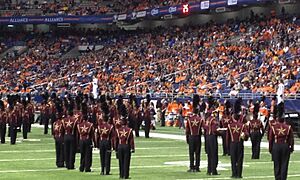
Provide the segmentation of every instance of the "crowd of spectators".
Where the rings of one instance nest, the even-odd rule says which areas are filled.
[[[141,94],[148,93],[168,93],[191,94],[196,93],[205,94],[228,91],[241,91],[266,94],[275,93],[279,83],[283,81],[286,86],[286,93],[295,94],[300,92],[300,28],[295,18],[291,19],[254,15],[244,21],[229,21],[223,24],[218,24],[211,22],[201,26],[193,26],[160,28],[149,30],[123,31],[122,30],[106,32],[102,31],[86,32],[68,31],[68,35],[50,33],[37,36],[27,43],[30,50],[20,56],[1,63],[1,92],[14,91],[33,91],[41,87],[51,90],[60,91],[83,91],[89,94],[92,90],[92,79],[97,77],[100,91],[118,94],[129,93]],[[85,52],[79,57],[62,59],[61,56],[66,53],[71,45],[80,45],[82,40],[85,45],[95,43],[104,46],[101,50]]]
[[[174,5],[185,3],[189,1],[198,1],[196,0],[90,0],[86,1],[66,0],[39,1],[19,0],[14,3],[10,0],[0,0],[0,16],[21,16],[28,15],[30,16],[39,15],[98,15],[112,13],[123,13],[133,11],[139,11],[144,10],[155,7]]]
[[[0,40],[0,54],[4,53],[4,52],[10,48],[10,47],[23,45],[26,40],[25,36],[27,36],[23,33],[19,33],[6,31],[1,31]]]
[[[0,46],[0,54],[6,50],[7,48],[7,46],[3,43],[1,43]]]
[[[59,71],[60,66],[56,65],[61,63],[60,60],[61,57],[74,47],[78,45],[82,37],[76,36],[70,32],[69,33],[59,32],[43,33],[24,33],[23,35],[25,38],[24,42],[27,48],[26,52],[19,55],[14,55],[13,57],[9,55],[3,57],[0,63],[1,69],[1,77],[0,81],[2,85],[8,86],[17,91],[22,90],[22,86],[27,86],[39,83],[41,81],[46,81],[53,78],[53,74]],[[38,74],[40,76],[35,78]]]

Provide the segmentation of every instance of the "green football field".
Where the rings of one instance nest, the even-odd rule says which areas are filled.
[[[56,179],[60,180],[93,179],[118,179],[118,165],[114,152],[112,159],[112,175],[108,176],[100,176],[100,165],[98,152],[93,152],[93,164],[92,168],[93,172],[89,173],[81,173],[78,171],[79,161],[79,153],[76,157],[76,170],[57,169],[55,165],[55,156],[54,141],[50,135],[42,135],[42,128],[33,128],[33,132],[29,134],[29,138],[26,142],[21,140],[21,133],[18,134],[19,140],[16,145],[12,146],[8,143],[9,138],[6,139],[6,144],[0,144],[0,179],[26,179],[37,180]],[[130,175],[131,179],[143,180],[150,179],[230,179],[231,174],[229,157],[222,157],[221,145],[219,148],[219,163],[218,170],[221,176],[206,176],[206,157],[202,143],[201,162],[201,173],[187,173],[188,165],[188,153],[187,144],[181,140],[175,140],[155,138],[146,139],[143,137],[135,138],[136,148],[136,153],[132,154]],[[273,179],[273,164],[270,159],[270,155],[266,149],[262,149],[260,160],[250,160],[251,152],[249,147],[245,147],[244,169],[243,174],[244,179]],[[300,157],[299,151],[293,153],[291,157],[289,169],[289,179],[300,179]],[[184,131],[177,128],[170,127],[160,128],[152,132],[157,133],[183,135]]]

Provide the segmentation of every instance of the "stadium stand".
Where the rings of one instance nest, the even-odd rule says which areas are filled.
[[[10,93],[29,92],[38,94],[44,91],[63,93],[75,93],[82,91],[86,94],[92,93],[94,77],[99,80],[98,86],[100,92],[110,93],[115,96],[132,94],[141,95],[149,94],[174,98],[174,96],[189,97],[195,93],[204,96],[212,95],[223,98],[241,96],[245,99],[254,99],[263,96],[273,97],[282,79],[285,86],[286,97],[295,99],[299,98],[300,88],[299,57],[300,53],[299,42],[299,17],[294,14],[286,14],[282,8],[281,14],[272,12],[266,15],[251,11],[248,18],[216,22],[212,21],[201,25],[179,26],[168,26],[146,29],[133,28],[134,32],[122,29],[122,22],[109,21],[114,25],[106,30],[82,28],[78,25],[69,24],[68,28],[57,28],[51,25],[45,33],[30,30],[6,31],[1,30],[1,69],[0,90],[2,94]],[[37,1],[33,5],[22,0],[17,4],[12,1],[0,1],[1,13],[7,10],[9,16],[13,16],[14,12],[21,12],[14,14],[20,17],[9,18],[9,22],[18,23],[21,17],[26,15],[25,11],[37,15],[97,15],[102,13],[93,7],[115,7],[115,9],[109,9],[101,14],[120,12],[116,3],[124,12],[136,8],[135,5],[144,5],[138,1],[46,1]],[[186,3],[186,1],[146,1],[144,8],[153,8],[181,3]],[[134,7],[125,7],[126,3],[130,4]],[[27,18],[24,24],[30,24]],[[35,30],[35,24],[31,27]],[[41,12],[36,14],[36,10]]]
[[[6,85],[0,87],[2,92],[19,91],[32,91],[39,87],[45,87],[49,90],[59,91],[64,90],[83,90],[87,93],[91,92],[91,82],[94,77],[106,82],[100,85],[100,91],[110,92],[115,94],[132,93],[140,94],[151,93],[176,93],[189,95],[196,93],[203,95],[213,93],[232,93],[236,92],[270,94],[275,92],[280,79],[284,79],[284,84],[288,87],[285,93],[296,94],[300,92],[299,80],[300,76],[299,71],[300,64],[299,55],[300,51],[299,44],[299,25],[293,22],[292,18],[280,18],[255,15],[244,21],[229,21],[224,24],[209,23],[203,26],[159,28],[150,31],[140,30],[130,32],[119,30],[113,32],[69,30],[67,36],[64,31],[55,33],[27,35],[27,39],[31,36],[31,40],[27,42],[28,51],[13,58],[9,58],[9,63],[3,63],[1,67],[3,77],[0,82]],[[74,47],[80,45],[101,45],[101,49],[97,51],[89,48],[81,57],[62,59],[60,58]]]
[[[97,128],[97,118],[107,118],[116,126],[118,120],[130,119],[129,124],[138,133],[141,125],[145,130],[146,139],[148,130],[156,128],[156,123],[160,122],[161,126],[188,127],[191,123],[185,124],[185,119],[199,110],[200,117],[210,121],[199,121],[198,134],[201,125],[206,126],[206,137],[217,137],[217,131],[230,130],[225,126],[218,128],[212,135],[212,118],[219,122],[223,117],[240,114],[240,118],[232,117],[232,119],[241,121],[259,118],[265,128],[272,125],[269,121],[285,114],[293,124],[293,129],[299,136],[300,90],[300,21],[299,12],[293,6],[295,2],[288,2],[286,6],[277,1],[269,0],[260,1],[252,0],[237,1],[231,0],[213,0],[207,1],[197,0],[53,0],[48,1],[0,0],[0,102],[0,106],[9,113],[10,122],[11,144],[15,144],[16,136],[23,122],[23,139],[27,138],[27,125],[36,122],[44,125],[44,134],[48,134],[49,119],[52,130],[61,130],[52,124],[58,119],[63,119],[63,124],[74,115],[73,133],[78,119],[91,121]],[[80,138],[83,142],[85,136],[83,130],[80,134]],[[0,112],[5,119],[7,114]],[[89,132],[93,132],[91,123]],[[66,165],[69,170],[74,168]],[[237,143],[241,139],[237,136]]]

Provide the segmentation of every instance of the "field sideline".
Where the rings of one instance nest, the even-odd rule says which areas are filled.
[[[118,179],[118,165],[114,152],[112,159],[112,175],[108,176],[100,176],[100,164],[98,151],[93,151],[93,160],[92,173],[81,173],[77,170],[56,169],[55,160],[54,141],[50,135],[42,135],[42,128],[33,128],[33,132],[29,134],[29,139],[25,141],[19,138],[16,146],[12,146],[8,143],[9,138],[6,139],[6,144],[0,146],[0,179],[11,179],[16,180],[20,179],[43,180],[51,179],[76,180],[88,178],[89,179]],[[182,140],[155,138],[146,139],[143,137],[135,138],[136,148],[136,153],[132,155],[130,175],[131,179],[167,179],[196,179],[200,180],[205,179],[217,179],[215,180],[229,179],[231,174],[230,167],[230,158],[222,156],[221,146],[219,146],[219,163],[218,170],[221,176],[206,176],[206,156],[204,152],[204,147],[202,142],[200,173],[187,173],[188,165],[188,151],[186,143]],[[273,174],[273,163],[266,147],[261,149],[261,160],[251,160],[251,151],[249,147],[245,147],[244,170],[243,175],[244,179],[274,179]],[[295,151],[291,156],[289,171],[289,179],[300,179],[300,174],[299,170],[300,164],[300,158],[299,151]],[[185,135],[183,131],[176,128],[168,127],[158,127],[155,133],[170,134],[180,136]],[[76,166],[78,169],[79,163],[79,154],[77,154],[76,161]],[[296,139],[296,144],[300,144],[298,139]],[[17,137],[22,137],[20,132]]]

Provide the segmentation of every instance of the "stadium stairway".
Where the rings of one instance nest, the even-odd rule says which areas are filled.
[[[81,55],[77,46],[75,47],[61,57],[61,59],[73,58],[78,57]]]
[[[28,47],[26,46],[14,46],[8,49],[4,52],[1,54],[0,53],[0,58],[4,58],[5,56],[15,54],[13,55],[18,56],[24,52],[27,51]]]

